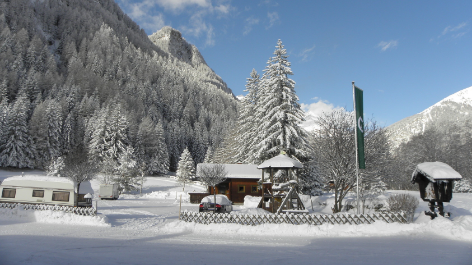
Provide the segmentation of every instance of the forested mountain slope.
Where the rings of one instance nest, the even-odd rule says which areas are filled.
[[[237,117],[237,102],[229,88],[207,65],[195,46],[188,44],[175,29],[165,28],[149,37],[111,0],[9,0],[0,1],[0,167],[18,167],[43,168],[56,158],[73,153],[85,155],[98,162],[109,160],[119,164],[125,157],[131,157],[150,173],[162,172],[168,169],[175,170],[180,154],[188,146],[195,162],[203,161],[208,146],[218,147],[225,131]]]

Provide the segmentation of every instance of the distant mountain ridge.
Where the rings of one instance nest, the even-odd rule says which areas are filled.
[[[410,140],[415,135],[420,134],[429,128],[433,127],[440,131],[446,131],[448,126],[456,125],[460,128],[465,128],[464,124],[470,122],[472,115],[472,87],[469,87],[447,97],[421,112],[401,120],[387,127],[387,131],[393,148],[397,147],[401,144]]]

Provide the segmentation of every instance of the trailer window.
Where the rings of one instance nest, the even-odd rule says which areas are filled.
[[[69,192],[65,192],[53,191],[52,200],[53,201],[64,201],[68,202],[69,201],[69,197],[70,193]]]
[[[44,190],[33,190],[32,198],[33,197],[44,197]]]
[[[2,198],[15,198],[16,193],[16,189],[7,188],[3,188],[2,193]]]

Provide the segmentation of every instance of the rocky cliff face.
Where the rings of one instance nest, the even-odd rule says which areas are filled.
[[[420,134],[429,128],[433,127],[438,130],[446,132],[451,125],[455,125],[462,130],[466,130],[466,124],[472,122],[472,87],[469,87],[458,92],[440,101],[422,112],[406,118],[395,123],[386,128],[393,148],[397,147],[402,143],[409,141],[414,135]]]
[[[198,49],[193,45],[187,42],[179,31],[167,26],[149,36],[149,39],[157,46],[165,52],[171,57],[181,62],[181,65],[187,65],[188,74],[196,79],[199,79],[201,82],[210,84],[217,87],[227,93],[232,94],[231,89],[227,87],[226,83],[208,66]]]
[[[164,51],[168,53],[174,57],[182,61],[193,65],[194,67],[200,64],[207,64],[198,50],[195,46],[190,44],[183,38],[181,33],[177,30],[167,26],[149,36],[150,40]]]

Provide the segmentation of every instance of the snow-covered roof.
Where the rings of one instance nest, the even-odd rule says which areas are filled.
[[[260,165],[258,167],[259,169],[268,168],[303,168],[303,165],[298,161],[287,156],[288,155],[281,154],[277,156],[265,161]]]
[[[412,181],[414,182],[419,172],[426,177],[431,181],[442,180],[455,180],[462,179],[462,176],[450,166],[444,163],[440,162],[423,162],[425,163],[418,164],[415,170],[412,175]]]
[[[224,165],[227,172],[228,173],[227,178],[244,178],[253,179],[257,178],[257,179],[261,178],[261,173],[259,169],[258,171],[257,165],[251,164],[222,164]],[[203,163],[201,163],[197,165],[197,176],[199,176],[200,168],[206,166],[213,166],[217,164]]]
[[[68,183],[72,184],[74,183],[70,180],[66,178],[50,176],[38,175],[26,175],[22,176],[17,176],[9,177],[3,180],[2,184],[7,184],[7,182],[18,181],[42,181],[49,182],[64,183]]]
[[[66,189],[74,189],[74,182],[66,178],[62,177],[49,176],[41,175],[25,175],[23,176],[17,176],[9,177],[3,180],[2,185],[6,185],[28,187],[36,187]],[[81,184],[79,193],[84,194],[89,193],[93,194],[93,190],[89,181],[83,182]]]

